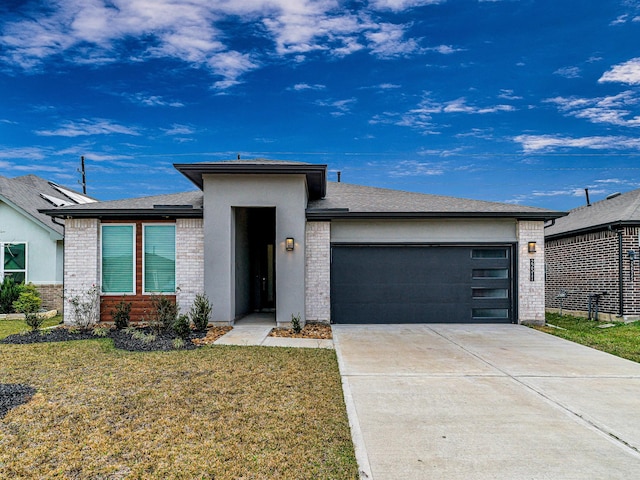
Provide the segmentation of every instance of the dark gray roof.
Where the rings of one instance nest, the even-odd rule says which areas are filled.
[[[60,217],[92,218],[99,217],[145,218],[176,217],[202,217],[203,191],[190,191],[179,193],[100,202],[62,207],[54,209],[48,209],[42,212],[50,215]]]
[[[75,203],[75,201],[54,188],[52,184],[45,179],[34,175],[28,175],[12,178],[0,176],[0,200],[14,207],[16,207],[33,218],[37,222],[63,236],[64,231],[63,227],[53,222],[52,218],[38,211],[40,210],[53,207],[52,203],[43,198],[41,194],[47,195],[53,198],[59,199],[69,203]],[[83,195],[66,187],[62,187],[76,194]]]
[[[545,236],[549,237],[566,235],[574,233],[586,232],[605,228],[611,225],[640,225],[640,188],[614,197],[600,201],[571,210],[566,217],[557,219],[554,225],[545,229]]]
[[[559,217],[565,213],[534,207],[529,207],[511,204],[483,201],[370,187],[328,181],[326,198],[310,202],[307,211],[308,218],[371,217],[464,217],[481,216],[492,217],[537,218],[543,219]]]

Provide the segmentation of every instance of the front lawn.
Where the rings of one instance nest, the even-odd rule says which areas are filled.
[[[216,346],[187,351],[134,353],[114,349],[111,339],[23,345],[0,345],[0,378],[3,382],[33,386],[37,392],[29,402],[11,410],[0,422],[0,478],[83,478],[314,479],[356,479],[358,475],[342,393],[335,353],[330,350]]]
[[[29,331],[32,329],[28,326],[27,326],[24,320],[6,320],[2,319],[0,322],[0,339],[4,338],[12,334]],[[51,318],[44,320],[43,324],[41,328],[44,328],[57,325],[62,322],[62,315],[58,315]]]
[[[591,321],[583,318],[551,313],[546,313],[546,322],[559,328],[554,328],[549,326],[535,327],[539,330],[594,348],[640,363],[640,321],[628,324],[616,323],[614,327],[600,328],[605,322]]]

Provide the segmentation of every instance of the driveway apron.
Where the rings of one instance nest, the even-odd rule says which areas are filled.
[[[333,325],[334,339],[361,477],[378,480],[423,479],[555,479],[640,479],[640,364],[626,360],[518,325],[431,325]]]

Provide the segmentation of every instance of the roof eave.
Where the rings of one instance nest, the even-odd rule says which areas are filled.
[[[24,216],[44,229],[57,240],[60,240],[64,238],[62,233],[58,231],[54,228],[44,223],[39,219],[16,204],[0,194],[0,200],[14,209]]]
[[[297,164],[293,165],[273,164],[236,164],[232,162],[223,162],[214,164],[173,164],[174,168],[184,175],[201,190],[203,189],[203,174],[298,174],[305,175],[309,192],[309,196],[311,200],[323,198],[326,196],[326,173],[327,165],[309,164]]]
[[[611,228],[616,228],[631,226],[637,227],[640,226],[640,221],[629,220],[623,221],[618,221],[608,222],[583,228],[566,231],[553,234],[545,235],[545,240],[550,240],[584,234]]]
[[[463,218],[507,218],[545,221],[559,218],[567,214],[564,212],[455,212],[352,212],[347,209],[308,209],[306,212],[306,219],[311,220],[354,219],[422,219]]]
[[[67,218],[87,218],[110,219],[157,219],[198,218],[203,218],[203,209],[166,208],[140,209],[93,209],[76,209],[70,210],[60,209],[38,210],[42,213],[50,216],[64,219]]]

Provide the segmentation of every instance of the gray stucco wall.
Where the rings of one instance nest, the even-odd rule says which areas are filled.
[[[232,323],[235,319],[236,308],[235,253],[236,235],[233,207],[276,207],[276,251],[275,255],[276,273],[276,320],[279,324],[290,322],[292,313],[304,317],[305,307],[304,272],[305,210],[307,202],[305,175],[220,175],[204,174],[203,178],[205,250],[204,254],[205,290],[213,304],[213,321]],[[287,252],[284,245],[285,237],[294,237],[296,243],[294,252]]]
[[[445,242],[449,243],[462,242],[515,242],[517,238],[517,221],[508,219],[444,219],[440,220],[335,220],[331,221],[331,242],[387,242],[391,243],[414,242]]]

